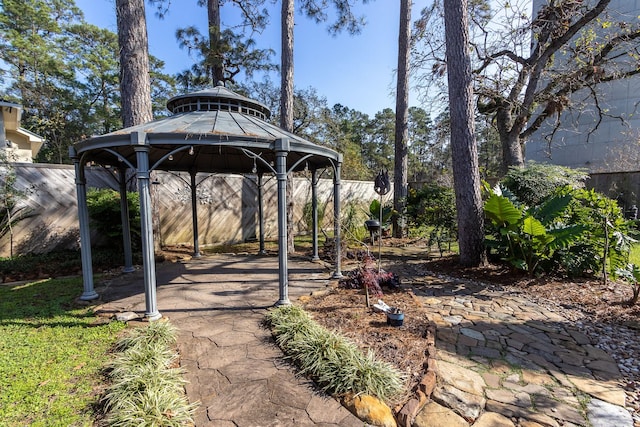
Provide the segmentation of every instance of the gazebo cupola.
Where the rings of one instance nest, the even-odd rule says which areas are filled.
[[[206,90],[189,94],[175,96],[167,102],[167,109],[173,114],[187,113],[195,111],[222,111],[237,112],[248,115],[254,116],[264,121],[268,120],[271,116],[271,112],[265,105],[227,90],[224,86],[220,85],[213,90]]]

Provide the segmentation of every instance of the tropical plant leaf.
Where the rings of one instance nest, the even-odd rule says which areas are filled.
[[[546,229],[542,223],[538,220],[532,216],[528,216],[524,218],[523,224],[522,231],[527,234],[536,237],[544,237],[547,233]]]
[[[514,204],[505,197],[492,194],[485,203],[484,207],[485,213],[487,216],[494,224],[499,226],[504,224],[513,225],[517,224],[522,219],[522,214],[520,210],[516,208]]]
[[[548,230],[548,234],[554,236],[553,245],[553,249],[566,248],[574,244],[579,239],[582,234],[587,228],[583,225],[572,225]]]
[[[614,272],[626,266],[628,259],[628,255],[626,252],[622,252],[615,250],[610,250],[608,258],[608,266],[610,272]]]
[[[532,215],[536,217],[541,223],[547,225],[561,215],[569,205],[572,199],[570,193],[565,195],[558,195],[551,198],[541,205],[532,210]]]
[[[619,268],[615,270],[616,276],[622,278],[627,281],[633,284],[640,283],[640,267],[632,263],[628,263],[625,268]]]

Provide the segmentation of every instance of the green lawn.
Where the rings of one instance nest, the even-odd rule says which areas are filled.
[[[102,379],[100,372],[107,359],[107,351],[125,325],[119,322],[98,324],[90,308],[75,306],[74,301],[82,292],[81,278],[37,281],[17,286],[0,285],[0,426],[24,425],[37,426],[91,426],[95,418],[92,407],[96,403]]]
[[[640,244],[634,244],[631,249],[629,259],[629,263],[633,263],[639,266],[640,266]]]

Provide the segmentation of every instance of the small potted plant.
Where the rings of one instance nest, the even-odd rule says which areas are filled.
[[[386,312],[387,318],[387,325],[394,326],[398,327],[403,325],[404,317],[404,313],[398,308],[394,307],[390,307]]]

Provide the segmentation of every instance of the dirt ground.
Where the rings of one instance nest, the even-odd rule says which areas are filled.
[[[601,278],[592,278],[570,279],[559,277],[530,277],[525,273],[513,270],[503,266],[489,265],[485,267],[469,268],[461,268],[457,263],[457,258],[453,256],[430,259],[424,263],[423,268],[427,270],[456,277],[462,277],[483,282],[497,284],[515,288],[536,298],[550,300],[562,307],[580,311],[593,320],[607,323],[620,324],[640,330],[640,302],[633,306],[626,304],[632,296],[632,287],[624,282],[609,281],[606,286]]]
[[[319,323],[329,329],[337,331],[358,345],[363,351],[372,350],[380,360],[384,360],[408,375],[408,389],[411,390],[423,377],[425,370],[423,364],[426,359],[427,342],[425,338],[429,322],[418,301],[408,291],[385,289],[384,302],[391,306],[401,309],[405,316],[403,323],[400,327],[388,325],[386,315],[366,306],[366,296],[362,289],[347,289],[338,287],[331,290],[328,294],[305,299],[303,307]],[[377,298],[371,298],[371,304],[377,302]]]
[[[605,286],[600,279],[569,280],[559,277],[536,278],[504,266],[492,265],[474,268],[460,268],[456,255],[441,256],[429,252],[424,246],[410,242],[389,240],[384,242],[381,265],[384,270],[395,273],[403,283],[411,283],[415,277],[422,277],[433,273],[513,288],[542,302],[552,301],[556,306],[583,313],[593,320],[605,323],[621,324],[636,329],[640,329],[640,303],[632,307],[626,304],[632,294],[631,286],[621,283],[611,282]],[[383,289],[385,304],[402,309],[405,314],[405,322],[402,327],[389,326],[386,322],[386,315],[367,308],[364,289],[347,289],[338,287],[325,294],[305,300],[304,307],[321,324],[333,330],[339,331],[365,350],[371,349],[382,359],[409,373],[409,385],[411,390],[420,380],[424,372],[426,343],[424,337],[429,323],[419,301],[404,285],[398,289]],[[361,265],[357,260],[349,259],[343,263],[342,273],[347,274]],[[377,298],[371,298],[371,303],[377,302]]]

